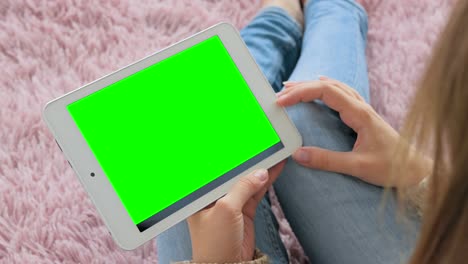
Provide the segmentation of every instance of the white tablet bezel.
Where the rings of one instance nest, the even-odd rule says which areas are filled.
[[[136,248],[214,201],[225,194],[238,178],[258,168],[268,168],[291,155],[292,152],[302,145],[302,138],[283,108],[277,106],[275,93],[250,54],[239,33],[234,27],[226,23],[216,25],[145,58],[73,91],[50,102],[45,107],[43,113],[46,122],[67,159],[94,203],[117,244],[122,248],[128,250]],[[141,233],[131,219],[88,145],[78,129],[67,109],[67,105],[118,81],[215,35],[219,36],[224,45],[281,139],[284,148],[211,191]],[[95,177],[89,176],[94,171]]]

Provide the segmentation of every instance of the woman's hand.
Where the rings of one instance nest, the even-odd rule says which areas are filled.
[[[253,172],[241,179],[232,188],[228,193],[213,204],[190,217],[188,221],[192,243],[193,261],[198,263],[233,263],[252,260],[254,255],[255,247],[254,224],[255,211],[259,203],[267,190],[278,176],[284,166],[285,162],[281,162],[268,171],[266,170],[258,170]]]
[[[418,184],[431,170],[431,161],[418,154],[413,156],[414,160],[409,161],[409,171],[397,179],[389,179],[395,157],[396,146],[400,143],[400,135],[378,115],[375,111],[355,90],[340,82],[322,76],[319,81],[295,82],[285,82],[285,89],[278,93],[277,103],[282,106],[290,106],[302,102],[307,102],[317,99],[321,100],[332,109],[338,112],[343,122],[357,133],[357,139],[352,150],[348,152],[337,152],[315,147],[303,147],[294,153],[293,158],[303,166],[352,175],[372,184],[380,186],[401,187],[407,187]]]

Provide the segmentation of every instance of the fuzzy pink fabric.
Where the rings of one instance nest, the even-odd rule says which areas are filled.
[[[54,141],[41,118],[41,110],[46,102],[220,21],[228,21],[240,28],[248,22],[260,7],[260,0],[219,1],[209,0],[142,0],[138,1],[122,0],[63,0],[57,1],[35,0],[1,0],[0,5],[0,129],[0,263],[157,263],[154,241],[134,251],[124,252],[115,245],[90,201]],[[421,1],[417,0],[362,0],[370,15],[369,44],[368,48],[372,102],[379,112],[396,128],[400,125],[417,80],[421,73],[438,32],[445,20],[451,5],[450,0]],[[302,252],[279,208],[276,204],[274,210],[280,218],[282,236],[292,255],[292,262],[303,262]]]

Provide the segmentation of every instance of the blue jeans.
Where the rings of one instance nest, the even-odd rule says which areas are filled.
[[[366,264],[391,263],[405,263],[412,249],[417,235],[419,224],[417,219],[408,219],[404,224],[400,223],[396,213],[397,206],[395,195],[390,192],[382,207],[382,188],[368,184],[350,176],[305,168],[289,160],[275,185],[275,189],[285,214],[311,262],[315,264],[330,263]],[[363,8],[351,0],[310,0],[304,9],[305,29],[303,34],[299,25],[282,9],[275,7],[270,7],[263,10],[240,33],[257,62],[275,91],[281,90],[283,80],[310,80],[322,75],[339,80],[356,89],[369,102],[369,88],[365,52],[367,28],[367,16]],[[341,122],[338,114],[319,102],[301,104],[288,108],[288,113],[301,133],[305,144],[340,151],[350,151],[356,139],[356,133]],[[288,257],[278,234],[278,224],[272,213],[269,202],[266,197],[258,207],[255,222],[257,247],[269,256],[272,263],[288,263]],[[190,239],[187,224],[183,222],[162,234],[157,238],[157,247],[160,263],[191,259]]]

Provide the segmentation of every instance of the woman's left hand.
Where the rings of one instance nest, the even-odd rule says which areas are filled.
[[[252,260],[254,256],[255,246],[254,219],[257,206],[265,194],[267,190],[278,176],[284,166],[285,162],[283,161],[269,170],[257,170],[242,178],[238,181],[226,195],[218,200],[210,206],[200,211],[188,218],[189,229],[192,242],[193,261],[199,263],[233,263]]]

